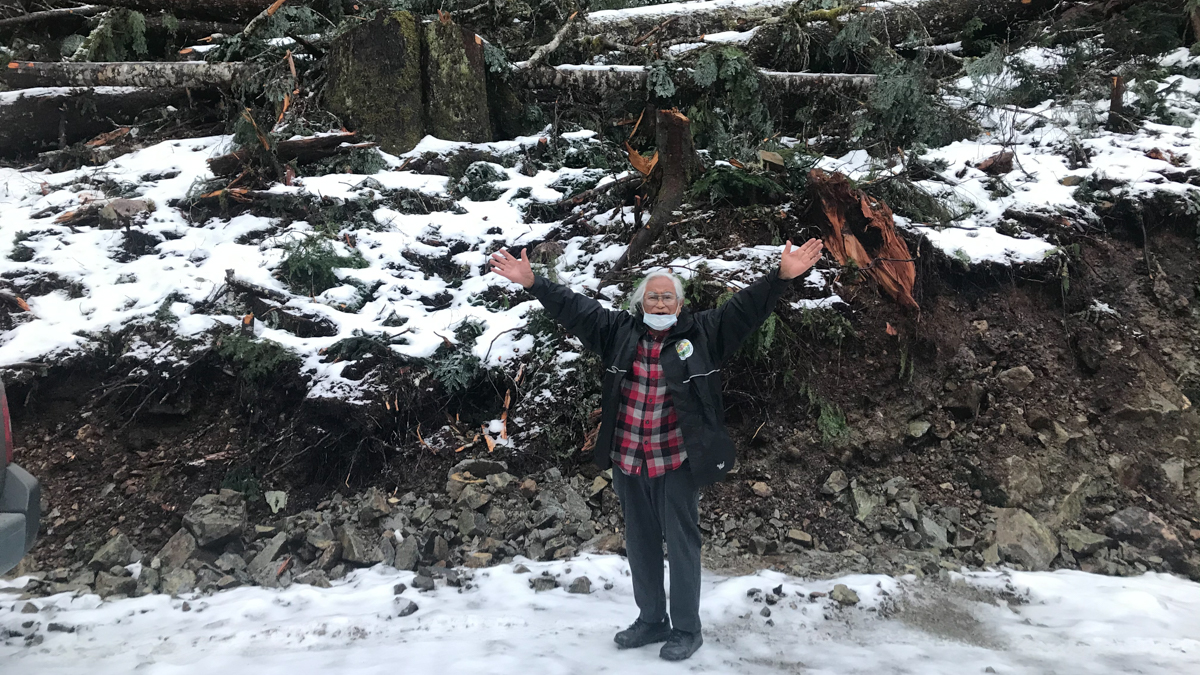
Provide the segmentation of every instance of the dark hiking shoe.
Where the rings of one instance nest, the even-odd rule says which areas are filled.
[[[638,648],[649,644],[667,641],[672,633],[669,619],[653,624],[644,622],[639,618],[628,628],[614,635],[614,641],[620,649]]]
[[[669,661],[679,661],[687,659],[704,643],[700,632],[690,633],[678,630],[672,630],[667,641],[660,650],[660,657]]]

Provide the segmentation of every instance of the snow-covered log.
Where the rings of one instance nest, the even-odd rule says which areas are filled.
[[[590,13],[580,31],[585,34],[600,34],[612,37],[619,43],[660,41],[700,36],[727,31],[744,30],[782,18],[796,3],[792,0],[695,0],[619,10],[607,10]],[[977,17],[986,25],[1031,18],[1051,8],[1055,4],[1049,0],[932,0],[900,1],[883,0],[863,3],[856,12],[815,12],[797,17],[816,30],[829,30],[828,25],[821,17],[828,15],[844,23],[857,14],[877,13],[892,43],[902,42],[911,34],[945,38],[959,33],[968,22]]]
[[[586,34],[601,34],[618,37],[617,42],[627,44],[638,40],[645,41],[702,35],[721,31],[734,30],[746,22],[756,22],[783,15],[795,0],[698,0],[615,10],[596,11],[589,14],[579,32]]]
[[[159,87],[155,88],[109,87],[64,88],[26,89],[0,93],[0,156],[25,156],[93,137],[112,130],[115,125],[129,124],[147,112],[170,105],[186,107],[193,101],[187,89]]]
[[[89,87],[100,86],[123,87],[177,87],[198,88],[227,86],[246,71],[246,67],[240,63],[170,62],[13,62],[0,72],[0,82],[14,89],[34,87]]]

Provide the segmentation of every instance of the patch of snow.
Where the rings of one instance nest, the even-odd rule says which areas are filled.
[[[162,595],[107,601],[92,594],[73,599],[68,593],[32,601],[41,612],[22,615],[23,602],[0,594],[0,627],[9,637],[0,642],[0,658],[16,672],[56,675],[86,671],[92,675],[158,674],[206,671],[268,675],[312,672],[394,673],[399,662],[405,671],[459,673],[589,673],[611,671],[634,675],[664,672],[656,647],[618,651],[611,638],[637,616],[627,562],[619,556],[584,554],[572,560],[543,563],[524,560],[476,571],[470,588],[438,587],[427,593],[412,589],[414,574],[379,566],[354,572],[327,590],[298,584],[282,590],[245,588],[175,599]],[[1200,584],[1159,573],[1119,579],[1071,571],[950,573],[953,583],[863,574],[824,580],[801,579],[766,570],[740,577],[703,573],[701,615],[707,642],[685,665],[689,671],[754,675],[793,672],[859,674],[887,672],[953,675],[988,669],[1010,674],[1137,672],[1147,675],[1176,675],[1200,670]],[[781,585],[784,595],[765,618],[751,588],[765,593]],[[835,584],[844,584],[859,596],[859,604],[843,607],[828,596]],[[540,593],[530,589],[529,578],[545,573],[555,577],[561,587]],[[580,575],[590,578],[592,593],[572,595],[563,588]],[[397,615],[399,603],[415,602],[418,611],[404,618]],[[22,636],[36,632],[44,638],[38,647],[26,647]],[[1024,604],[989,599],[999,592],[1025,598]],[[399,582],[409,587],[397,599],[392,588]],[[47,631],[50,621],[75,632]],[[0,587],[19,587],[25,579],[0,582]],[[514,573],[517,563],[527,565],[531,573]]]

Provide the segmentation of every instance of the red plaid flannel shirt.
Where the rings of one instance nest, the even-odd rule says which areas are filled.
[[[679,467],[687,457],[676,415],[659,361],[660,354],[667,331],[657,333],[650,331],[640,339],[631,371],[621,384],[621,411],[617,418],[612,459],[627,475],[640,475],[644,463],[646,476],[653,478]]]

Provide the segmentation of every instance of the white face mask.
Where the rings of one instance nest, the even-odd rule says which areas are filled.
[[[659,331],[667,329],[673,326],[677,321],[677,315],[673,314],[654,314],[643,312],[643,321],[650,329]]]

